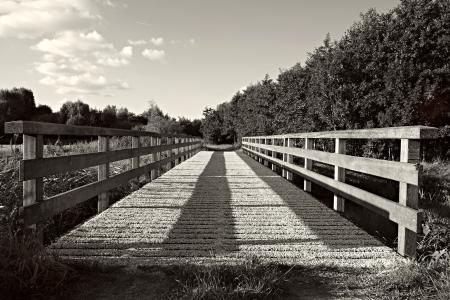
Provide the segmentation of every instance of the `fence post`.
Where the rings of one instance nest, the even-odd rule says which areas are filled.
[[[161,176],[161,165],[159,165],[157,169],[156,176],[159,177]],[[157,137],[156,140],[156,144],[157,146],[161,146],[161,137]],[[157,154],[157,161],[160,161],[161,159],[161,151],[158,151]]]
[[[333,209],[339,212],[344,212],[345,208],[345,199],[335,194],[334,197],[333,205]],[[335,141],[335,153],[340,154],[345,154],[346,152],[346,139],[336,138]],[[341,182],[345,182],[345,169],[341,167],[335,166],[334,169],[334,179]]]
[[[41,202],[43,199],[43,178],[35,178],[27,181],[23,181],[23,207],[29,206],[37,202]],[[23,160],[42,158],[43,156],[43,135],[38,135],[35,136],[23,134]],[[37,235],[38,238],[42,240],[42,236],[40,232],[36,232],[36,224],[29,226],[28,228]]]
[[[282,168],[282,176],[283,178],[287,178],[287,173],[288,171],[284,168]],[[288,146],[287,138],[283,138],[283,145],[281,146],[286,147]],[[283,157],[283,162],[287,162],[287,157],[288,155],[284,152],[282,153]]]
[[[272,165],[272,171],[276,171],[276,166],[273,162]],[[271,139],[271,142],[272,146],[275,146],[275,139]],[[272,151],[272,157],[275,158],[276,158],[276,152],[274,151]]]
[[[269,162],[266,158],[264,161],[264,166],[268,167]],[[268,139],[265,138],[264,140],[264,144],[267,145],[268,143],[267,144]],[[268,150],[266,150],[268,149],[264,150],[264,154],[268,156]]]
[[[132,158],[132,169],[134,169],[139,168],[140,162],[140,157],[138,154],[137,156]],[[133,150],[135,148],[139,149],[140,147],[140,138],[138,137],[132,137],[132,146]],[[133,181],[133,188],[136,189],[138,188],[139,182],[139,177],[138,177],[134,180]]]
[[[156,151],[154,151],[151,156],[151,163],[153,163],[157,161],[157,155]],[[152,182],[156,177],[156,169],[152,169],[150,172],[151,175],[150,178]],[[150,136],[150,145],[152,146],[156,146],[156,138],[152,136],[151,138]]]
[[[309,138],[305,138],[304,147],[307,150],[312,150],[313,148],[313,139]],[[312,160],[305,158],[304,159],[304,168],[308,170],[312,170]],[[311,182],[308,180],[304,179],[304,191],[311,192]]]
[[[168,137],[166,137],[166,145],[171,145],[172,143],[172,138]],[[166,165],[166,172],[170,170],[171,168],[171,161],[170,159]],[[172,155],[172,149],[168,149],[166,152],[167,158],[171,157]]]
[[[293,179],[293,173],[290,171],[286,170],[286,176],[287,180],[292,181]],[[293,148],[293,142],[294,140],[290,138],[287,138],[287,147],[291,148],[292,146]],[[293,164],[293,155],[287,154],[287,162],[291,164]]]
[[[98,199],[97,210],[99,212],[101,212],[107,208],[108,208],[109,204],[109,192],[105,192],[98,195]],[[98,152],[106,152],[110,150],[109,140],[109,136],[98,136]],[[106,164],[99,165],[98,168],[98,181],[100,181],[105,180],[109,178],[109,163],[104,163]]]
[[[410,230],[401,224],[398,224],[398,252],[402,255],[411,257],[415,257],[416,253],[417,235],[416,233]],[[400,158],[400,162],[411,163],[420,164],[420,141],[405,139],[401,139]],[[418,186],[417,186],[401,182],[399,184],[399,204],[415,209],[418,209]],[[420,232],[421,228],[420,220],[419,219],[417,231]]]

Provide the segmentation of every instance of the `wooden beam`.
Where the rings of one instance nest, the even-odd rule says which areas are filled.
[[[288,154],[333,165],[363,173],[393,180],[409,183],[414,185],[418,184],[419,165],[410,163],[390,161],[370,158],[359,157],[335,153],[330,153],[322,151],[302,149],[300,148],[287,148],[283,149],[279,147],[266,145],[268,146],[264,146],[267,150],[283,151]]]
[[[162,145],[156,146],[156,144],[148,147],[117,150],[113,151],[90,153],[65,156],[32,159],[20,162],[20,170],[19,175],[20,181],[32,179],[38,177],[45,177],[50,175],[57,174],[104,164],[108,162],[112,162],[150,154],[155,155],[158,151],[170,149],[173,145]],[[156,139],[156,137],[149,137],[152,139]],[[186,143],[186,145],[190,144],[194,143]]]

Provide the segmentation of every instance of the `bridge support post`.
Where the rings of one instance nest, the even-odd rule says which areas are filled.
[[[180,139],[176,137],[174,139],[174,143],[176,148],[174,148],[173,153],[176,157],[179,154],[180,150],[178,149],[181,149],[177,147],[177,145],[180,141]],[[179,158],[176,158],[174,161],[174,166],[177,166],[179,162]]]
[[[156,177],[160,177],[161,175],[161,166],[162,168],[161,164],[160,167],[159,165],[156,171]],[[156,144],[157,146],[161,146],[161,137],[157,137],[156,140]],[[160,161],[161,159],[161,151],[158,151],[157,154],[157,161]]]
[[[334,193],[333,208],[334,210],[340,212],[344,212],[345,208],[345,199],[341,197]],[[346,139],[336,138],[335,141],[335,153],[340,154],[346,154]],[[341,182],[345,182],[345,169],[341,167],[335,166],[334,169],[334,179]]]
[[[265,159],[264,162],[264,166],[268,167],[269,163],[268,160]],[[264,142],[263,142],[266,146],[268,143],[268,139],[263,139]],[[266,150],[264,150],[264,154],[267,155],[268,155],[268,151]]]
[[[421,232],[421,223],[419,219],[416,233],[407,228],[401,224],[398,224],[398,252],[402,255],[412,257],[416,257],[417,234]],[[414,163],[416,164],[420,163],[420,142],[416,140],[401,139],[400,162]],[[399,185],[399,204],[416,209],[418,209],[418,186],[400,182]],[[420,170],[418,175],[420,177]]]
[[[109,192],[105,192],[98,195],[98,200],[97,209],[98,213],[103,211],[108,208],[109,204]],[[106,152],[110,150],[110,145],[108,136],[98,136],[98,152]],[[100,181],[105,180],[109,178],[109,163],[104,163],[106,164],[99,165],[98,168],[98,181]]]
[[[287,178],[287,173],[288,171],[286,169],[282,168],[282,176],[283,178]],[[283,138],[283,142],[282,146],[285,147],[289,146],[288,145],[287,139],[285,138]],[[282,154],[283,158],[283,162],[287,162],[287,154],[283,152]]]
[[[171,168],[171,162],[170,159],[168,163],[166,163],[166,172],[170,170]],[[172,155],[172,150],[170,149],[166,151],[166,154],[167,158],[171,157]],[[166,138],[166,145],[171,145],[172,143],[172,142],[171,138],[167,137]]]
[[[43,200],[43,177],[39,178],[23,181],[23,207],[27,207]],[[23,134],[23,160],[42,158],[43,156],[43,135],[38,135],[35,136]],[[37,232],[38,230],[35,223],[31,225],[24,229],[29,230],[34,234],[36,234],[38,239],[42,240],[43,238],[41,232]]]
[[[313,139],[309,138],[305,138],[304,147],[304,148],[308,150],[312,150],[313,148]],[[312,160],[304,158],[304,168],[308,170],[312,170]],[[311,192],[311,183],[309,180],[305,179],[304,180],[304,191],[309,192]]]

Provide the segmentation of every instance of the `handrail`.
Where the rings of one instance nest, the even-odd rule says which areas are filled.
[[[172,168],[172,163],[178,164],[198,153],[201,143],[201,138],[184,135],[164,135],[152,132],[84,126],[73,126],[69,125],[24,121],[5,122],[5,133],[23,134],[23,159],[20,163],[20,179],[23,183],[23,204],[22,213],[25,226],[30,226],[34,228],[36,223],[72,207],[93,197],[98,196],[98,212],[105,210],[109,205],[109,198],[108,191],[146,174],[150,174],[151,181],[160,175],[160,167],[164,165],[168,169]],[[43,158],[43,139],[44,135],[89,136],[98,136],[98,152]],[[44,200],[43,193],[43,177],[89,167],[98,166],[98,181],[53,196]],[[109,171],[109,163],[131,158],[132,169],[110,178]],[[111,136],[132,136],[132,148],[116,150],[110,149],[110,140]],[[140,166],[140,156],[151,154],[150,164]],[[150,137],[150,146],[141,147],[141,137]],[[167,141],[162,145],[163,138]]]
[[[242,138],[242,145],[244,152],[267,166],[271,163],[273,171],[279,166],[282,170],[282,176],[291,181],[294,173],[304,178],[304,191],[311,192],[311,181],[334,192],[333,209],[339,212],[344,212],[346,199],[357,203],[385,217],[398,224],[398,252],[403,255],[412,257],[416,255],[417,234],[421,232],[421,225],[422,213],[418,208],[418,194],[421,174],[420,161],[420,140],[437,138],[438,132],[437,128],[422,126],[406,126],[385,128],[299,133],[295,133],[265,136],[250,136]],[[378,159],[353,156],[346,154],[346,142],[350,139],[392,139],[401,140],[400,161],[390,161]],[[396,202],[351,185],[345,182],[345,169],[388,179],[399,182],[399,201]],[[313,139],[335,139],[335,153],[326,152],[313,149]],[[313,161],[334,165],[334,178],[330,178],[313,171],[312,166]],[[304,166],[294,165],[294,157],[304,158]],[[303,148],[294,147],[295,139],[304,139]],[[282,154],[282,159],[277,158],[277,154]]]

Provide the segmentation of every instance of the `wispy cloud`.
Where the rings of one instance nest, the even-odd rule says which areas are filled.
[[[120,89],[129,88],[128,82],[120,81],[110,81],[103,75],[104,67],[118,67],[128,65],[133,55],[133,48],[130,46],[125,46],[119,51],[100,34],[95,31],[84,33],[73,31],[67,31],[57,34],[53,39],[43,39],[31,48],[43,53],[42,60],[35,63],[35,70],[39,73],[46,76],[39,81],[42,84],[54,87],[59,94],[73,93],[88,94],[97,94],[102,90],[107,88]]]
[[[165,57],[166,55],[164,50],[152,49],[144,49],[142,53],[142,56],[152,61],[158,61],[163,62],[165,61]]]
[[[152,44],[156,46],[160,46],[164,44],[164,38],[160,37],[152,37],[150,41],[151,41]]]
[[[140,40],[128,40],[128,43],[133,46],[138,46],[147,44],[147,41],[143,39],[138,39]]]
[[[39,37],[49,33],[64,30],[78,28],[95,21],[101,20],[101,16],[96,13],[94,5],[91,1],[83,0],[36,0],[32,1],[26,0],[2,0],[0,3],[0,37],[16,37],[22,39],[27,39]]]

